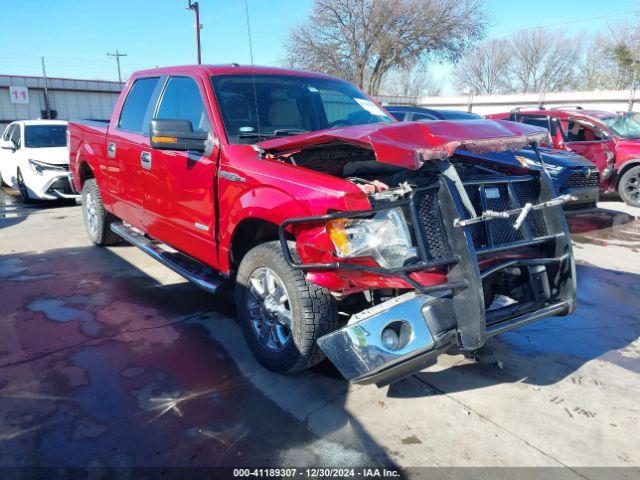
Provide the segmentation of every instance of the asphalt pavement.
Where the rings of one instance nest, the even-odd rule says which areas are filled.
[[[436,365],[386,388],[349,385],[328,362],[296,375],[282,376],[263,369],[249,353],[236,323],[230,286],[215,296],[203,292],[130,245],[98,248],[89,244],[82,224],[80,207],[72,203],[21,205],[14,191],[3,189],[0,193],[0,467],[50,466],[171,467],[214,466],[298,466],[483,467],[514,466],[563,467],[563,478],[605,478],[589,467],[631,467],[640,465],[640,217],[640,209],[631,209],[613,198],[601,203],[595,212],[570,216],[578,264],[578,309],[572,316],[552,318],[492,338],[478,353],[443,355]],[[447,471],[447,478],[465,475]]]

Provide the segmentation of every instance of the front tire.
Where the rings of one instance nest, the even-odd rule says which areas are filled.
[[[636,207],[640,207],[640,166],[636,166],[626,171],[623,176],[622,176],[618,185],[619,194],[625,203],[630,206]]]
[[[236,282],[236,303],[240,325],[247,344],[258,361],[267,368],[282,373],[291,373],[307,369],[323,360],[324,355],[317,345],[317,339],[339,327],[337,302],[327,289],[307,282],[304,273],[288,265],[284,258],[280,243],[273,241],[256,246],[245,255],[239,266]]]
[[[85,229],[89,238],[95,245],[104,246],[114,244],[119,242],[119,238],[110,228],[111,223],[117,221],[117,218],[105,210],[102,200],[100,192],[95,179],[89,179],[85,181],[82,190],[82,210]]]
[[[23,203],[32,203],[32,199],[30,197],[28,189],[24,182],[24,180],[20,168],[17,171],[17,184],[20,195]]]

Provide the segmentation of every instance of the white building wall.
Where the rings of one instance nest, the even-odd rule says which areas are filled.
[[[94,119],[109,120],[123,84],[116,82],[52,78],[47,81],[50,109],[58,111],[58,119]],[[38,77],[12,76],[0,75],[0,130],[11,121],[33,119],[40,118],[45,107],[43,79]],[[12,104],[9,94],[9,86],[26,86],[29,90],[29,104]]]
[[[450,109],[470,111],[483,115],[494,113],[506,112],[518,107],[528,107],[537,108],[541,103],[546,108],[580,105],[586,109],[594,109],[615,112],[628,110],[631,93],[628,89],[627,90],[595,91],[561,92],[548,93],[542,96],[538,94],[519,94],[480,96],[466,96],[421,97],[417,98],[382,96],[377,98],[385,104],[411,104],[431,108]],[[638,101],[634,101],[633,106],[634,111],[640,111],[640,94],[637,95]]]

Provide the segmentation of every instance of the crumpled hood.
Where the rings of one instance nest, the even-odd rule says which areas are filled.
[[[373,150],[377,161],[416,170],[426,161],[444,159],[451,156],[458,147],[474,153],[500,152],[506,150],[517,150],[533,142],[544,142],[548,137],[547,131],[542,128],[520,123],[482,119],[462,122],[448,121],[435,121],[426,123],[412,122],[400,122],[359,125],[288,136],[259,142],[255,146],[267,156],[279,156],[293,154],[303,149],[324,144],[345,143]]]

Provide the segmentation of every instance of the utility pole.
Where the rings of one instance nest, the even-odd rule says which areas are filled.
[[[195,23],[194,27],[196,32],[196,48],[197,64],[201,64],[201,53],[200,30],[202,29],[202,25],[200,24],[199,11],[199,2],[192,2],[192,0],[188,0],[188,5],[186,9],[194,11],[195,15]]]
[[[44,91],[45,113],[45,119],[50,119],[51,115],[50,107],[49,103],[48,94],[48,88],[45,64],[45,61],[44,57],[41,57],[42,68],[44,85]]]
[[[120,53],[117,48],[115,52],[116,53],[107,53],[107,56],[111,56],[116,58],[118,73],[118,80],[121,84],[122,82],[121,74],[120,61],[120,57],[127,56],[127,54],[125,53]]]

